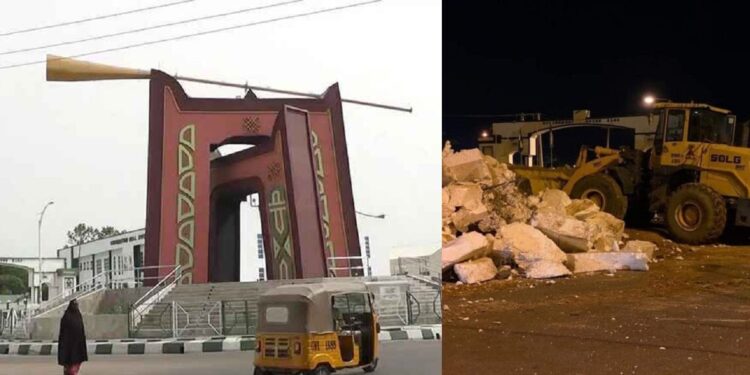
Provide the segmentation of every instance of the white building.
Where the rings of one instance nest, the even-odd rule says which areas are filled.
[[[64,258],[41,258],[41,267],[39,257],[4,257],[0,259],[0,265],[18,268],[27,271],[27,283],[30,292],[28,301],[29,306],[34,306],[51,298],[64,293],[70,293],[75,289],[76,285],[75,270],[69,269],[70,264]]]
[[[518,121],[493,123],[491,131],[486,132],[478,139],[479,147],[483,154],[489,155],[504,163],[531,166],[552,166],[551,160],[556,157],[568,163],[575,161],[582,142],[589,142],[588,146],[600,146],[617,148],[623,140],[629,140],[630,146],[640,150],[646,150],[653,145],[656,123],[649,115],[591,118],[588,110],[574,111],[572,119],[545,121]],[[628,130],[631,134],[627,134],[623,130]],[[556,155],[546,155],[552,153]]]
[[[431,254],[411,257],[401,256],[390,259],[390,269],[391,275],[419,275],[437,278],[441,278],[441,250],[437,250]]]
[[[108,283],[110,288],[128,288],[140,285],[142,278],[141,272],[134,269],[144,266],[144,255],[145,229],[138,229],[113,236],[68,247],[57,250],[58,257],[63,259],[70,264],[71,268],[78,269],[78,282],[83,285],[92,281],[97,284]],[[94,276],[99,276],[93,281]]]

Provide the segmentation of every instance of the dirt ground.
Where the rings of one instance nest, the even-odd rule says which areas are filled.
[[[620,271],[614,274],[602,273],[543,281],[520,279],[488,282],[480,285],[456,285],[444,282],[443,374],[491,374],[508,373],[531,374],[750,374],[750,246],[717,245],[698,247],[679,245],[663,239],[658,232],[628,230],[630,238],[652,240],[661,246],[649,272]]]

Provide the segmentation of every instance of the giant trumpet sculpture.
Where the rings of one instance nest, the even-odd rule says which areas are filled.
[[[53,55],[47,55],[46,76],[46,81],[85,81],[131,79],[147,79],[151,77],[151,71],[106,65]],[[220,81],[174,75],[174,79],[185,81],[239,88],[246,90],[262,91],[314,98],[321,98],[321,95],[266,87],[232,83]],[[343,102],[399,111],[412,112],[412,108],[382,104],[358,100],[341,98]]]

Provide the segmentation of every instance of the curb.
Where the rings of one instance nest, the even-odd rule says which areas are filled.
[[[140,340],[131,339],[115,340],[100,340],[87,342],[87,352],[92,355],[126,355],[149,354],[175,354],[228,351],[247,351],[255,349],[255,338],[247,336],[235,336],[231,337],[218,337],[199,339],[162,339]],[[9,342],[0,344],[0,355],[56,355],[58,346],[56,342]]]
[[[128,355],[151,354],[177,354],[255,350],[255,336],[218,336],[205,338],[157,339],[130,339],[96,340],[87,342],[87,352],[91,355]],[[442,325],[414,327],[383,328],[379,334],[379,341],[426,340],[440,340],[442,336]],[[36,340],[31,342],[11,341],[0,342],[0,355],[56,355],[58,346],[56,341],[46,341]]]
[[[442,336],[442,325],[433,325],[431,326],[401,327],[393,328],[383,328],[379,334],[379,340],[382,341],[411,340],[441,340]]]

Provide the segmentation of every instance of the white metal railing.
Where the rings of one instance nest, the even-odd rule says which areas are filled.
[[[7,338],[15,338],[19,337],[24,338],[28,338],[28,318],[25,310],[9,309],[11,310],[0,311],[0,337]]]
[[[441,288],[441,284],[430,277],[425,276],[421,275],[416,275],[406,274],[407,277],[423,282],[437,288]]]
[[[343,270],[347,271],[348,275],[346,276],[351,276],[353,270],[362,270],[363,276],[365,272],[364,261],[363,256],[339,256],[337,257],[327,257],[327,265],[329,277],[335,277],[339,276],[335,273],[339,270]],[[337,260],[345,260],[347,265],[342,267],[343,266],[337,266]],[[352,266],[352,260],[357,260],[361,262],[362,266]]]
[[[130,313],[131,322],[133,327],[137,327],[143,317],[152,309],[155,304],[160,302],[176,285],[182,277],[181,269],[180,265],[167,266],[170,267],[174,267],[168,274],[161,279],[133,304]],[[157,266],[162,268],[165,266]]]
[[[122,283],[125,281],[133,281],[135,287],[142,285],[145,280],[154,279],[158,279],[158,276],[148,277],[138,276],[144,270],[153,269],[170,268],[177,267],[173,265],[167,265],[165,266],[156,266],[134,267],[123,269],[112,269],[101,272],[86,280],[77,284],[73,291],[67,290],[53,298],[41,304],[30,311],[30,316],[37,316],[44,313],[64,305],[73,299],[82,299],[100,290],[107,289],[113,289],[114,283]],[[127,273],[133,272],[133,277],[117,277]]]

